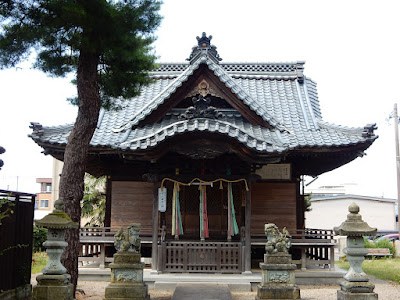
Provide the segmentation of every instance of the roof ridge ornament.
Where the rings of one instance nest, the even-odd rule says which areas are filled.
[[[213,45],[210,44],[212,38],[211,34],[207,37],[205,32],[203,32],[201,37],[196,36],[197,42],[198,40],[198,45],[193,47],[190,56],[187,60],[191,63],[192,63],[199,57],[204,53],[204,54],[208,55],[215,60],[216,64],[217,63],[222,60],[219,55],[217,51],[217,47]]]

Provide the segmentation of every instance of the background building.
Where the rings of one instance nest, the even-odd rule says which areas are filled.
[[[311,211],[305,212],[305,223],[307,228],[316,228],[333,229],[333,227],[339,226],[347,217],[349,205],[355,202],[360,208],[360,213],[364,221],[365,221],[372,227],[376,227],[380,231],[392,231],[396,230],[396,200],[394,199],[366,196],[344,194],[342,195],[311,196]]]
[[[52,199],[52,179],[50,178],[38,178],[37,177],[36,182],[40,184],[40,192],[36,194],[35,206],[34,217],[35,220],[41,219],[52,211],[54,207],[54,202]]]

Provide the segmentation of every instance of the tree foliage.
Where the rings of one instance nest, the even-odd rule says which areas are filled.
[[[105,212],[105,189],[106,177],[104,176],[97,178],[88,174],[85,177],[85,186],[84,195],[82,201],[82,218],[89,218],[89,221],[82,226],[104,226]]]
[[[32,251],[35,253],[44,251],[44,248],[43,243],[47,240],[47,236],[48,230],[45,228],[39,227],[35,225],[33,227],[33,240]]]
[[[0,38],[0,66],[5,67],[14,67],[23,60],[27,59],[32,52],[37,52],[35,67],[52,76],[64,76],[68,73],[77,71],[79,58],[82,51],[94,54],[98,57],[98,87],[100,92],[103,107],[112,107],[112,99],[116,97],[129,98],[137,95],[141,85],[148,83],[147,71],[153,67],[155,56],[151,52],[151,44],[154,40],[152,33],[160,21],[160,17],[157,13],[160,5],[159,1],[145,0],[140,1],[134,0],[117,1],[105,0],[7,0],[0,4],[0,19],[2,26]]]
[[[4,148],[0,146],[0,154],[1,154],[5,153],[5,149]],[[2,167],[3,167],[4,163],[2,159],[0,159],[0,171]]]
[[[0,68],[13,67],[30,57],[32,53],[36,54],[34,67],[52,76],[64,76],[71,72],[76,72],[77,97],[73,101],[78,107],[78,114],[64,151],[64,166],[60,180],[59,195],[64,204],[64,209],[74,222],[79,223],[81,215],[81,202],[83,195],[85,169],[89,145],[98,121],[100,107],[113,108],[115,98],[125,99],[138,95],[141,86],[149,82],[147,71],[153,68],[155,56],[150,45],[155,39],[152,33],[162,20],[158,13],[160,2],[156,0],[3,0],[0,4]],[[62,261],[76,286],[78,274],[79,229],[68,231],[66,235],[67,247],[63,254]]]
[[[311,192],[310,194],[305,194],[304,197],[304,206],[305,211],[310,211],[312,210],[311,206],[312,204],[311,202],[312,196]]]
[[[0,227],[2,224],[2,220],[10,216],[10,215],[14,213],[13,207],[16,205],[12,202],[14,201],[7,200],[9,199],[0,198]]]

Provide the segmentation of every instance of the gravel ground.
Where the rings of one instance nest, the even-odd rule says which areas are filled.
[[[301,299],[306,300],[337,300],[336,294],[339,287],[338,285],[300,285]],[[77,300],[103,300],[105,288],[110,282],[94,281],[78,281],[78,287]],[[372,278],[371,282],[375,284],[375,292],[378,294],[379,300],[400,300],[400,285],[385,281]],[[161,291],[149,290],[150,298],[156,300],[169,300],[172,296],[173,291]],[[240,300],[255,299],[256,292],[232,292],[233,300]],[[32,285],[36,285],[35,274],[32,277]]]

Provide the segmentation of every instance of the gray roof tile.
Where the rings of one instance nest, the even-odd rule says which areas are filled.
[[[323,122],[315,82],[302,75],[303,63],[279,63],[275,64],[247,63],[217,63],[205,55],[191,63],[177,64],[160,64],[159,68],[150,74],[155,79],[152,83],[142,88],[141,95],[130,100],[115,100],[121,109],[114,111],[102,111],[97,128],[91,140],[91,146],[101,146],[128,151],[133,151],[153,147],[174,136],[190,132],[205,131],[235,139],[239,142],[256,151],[270,153],[279,153],[292,149],[307,147],[322,147],[343,146],[366,142],[367,138],[362,137],[363,128],[349,128]],[[226,117],[219,120],[199,118],[188,120],[178,119],[179,113],[172,111],[157,123],[135,128],[140,121],[145,118],[177,90],[201,64],[207,65],[210,70],[214,72],[227,87],[253,111],[275,128],[271,129],[253,125],[237,113],[230,111],[225,113]],[[65,144],[72,125],[52,127],[43,127],[44,132],[40,134],[31,134],[32,138],[37,141],[56,144]]]

